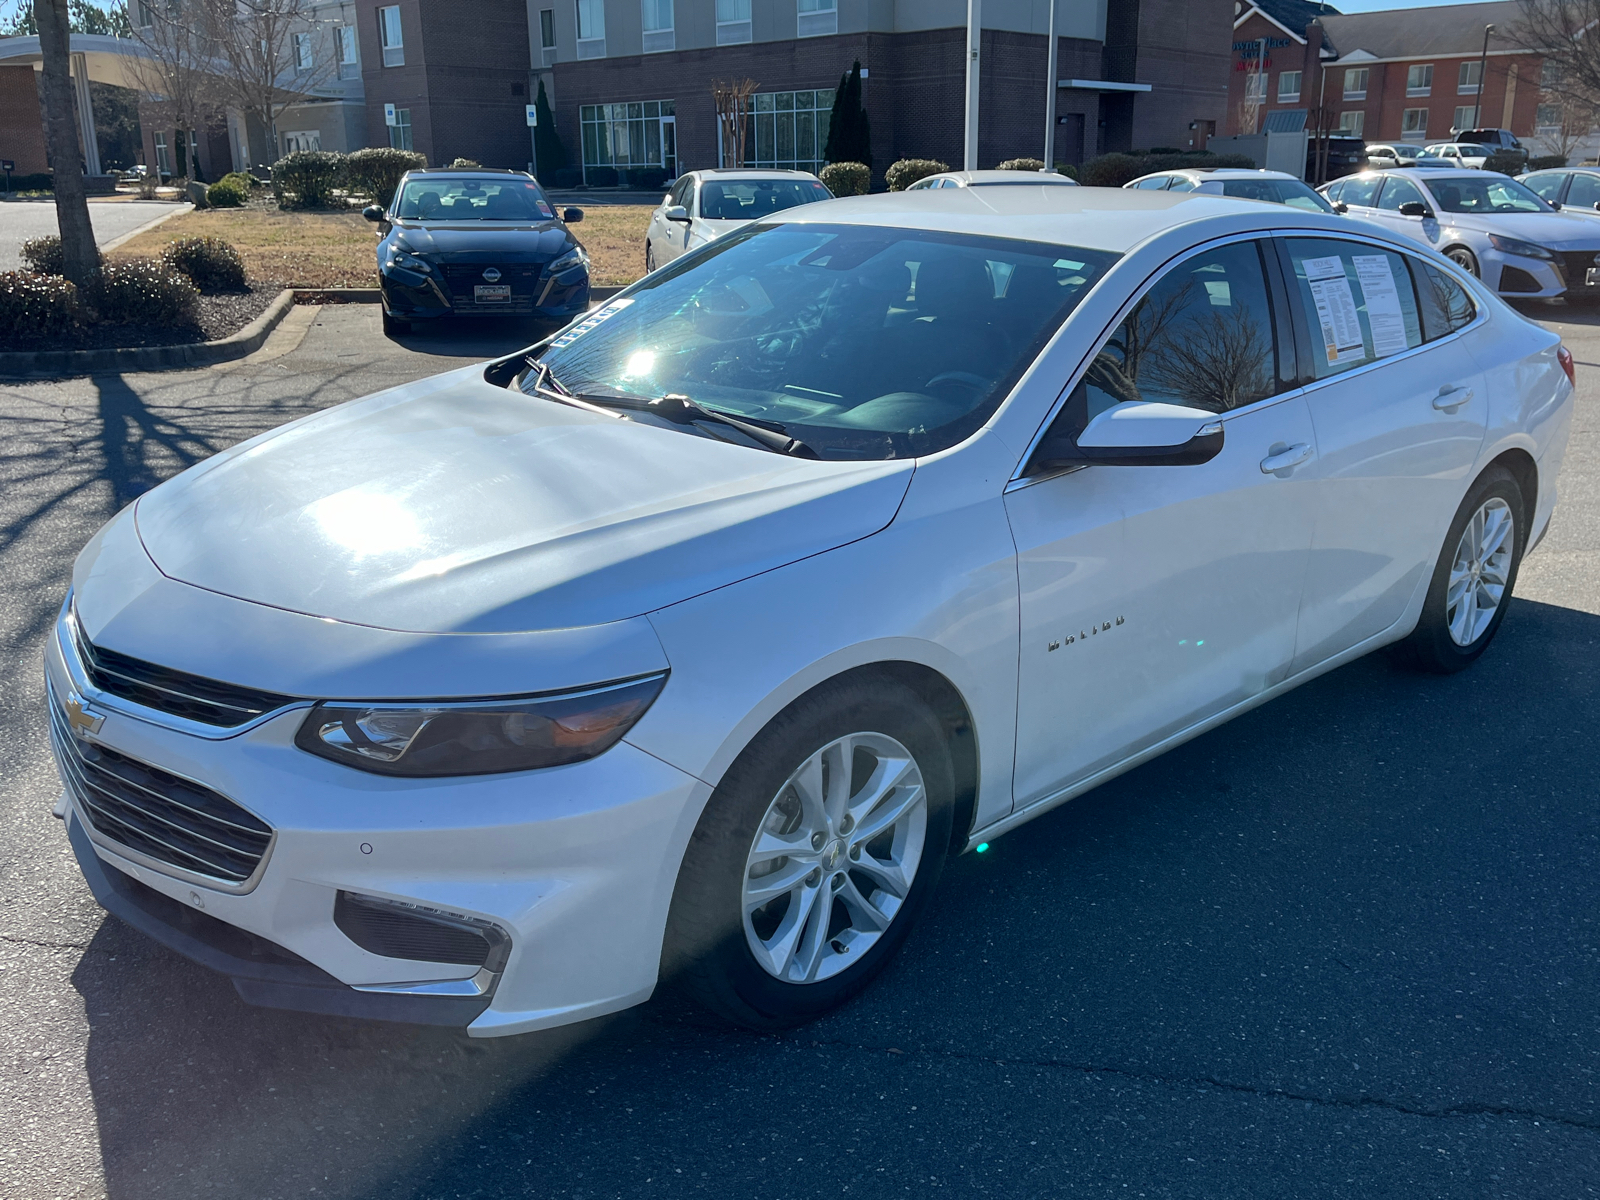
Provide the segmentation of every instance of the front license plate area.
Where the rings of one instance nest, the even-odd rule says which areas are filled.
[[[508,302],[511,298],[511,285],[474,285],[474,300],[479,303]]]

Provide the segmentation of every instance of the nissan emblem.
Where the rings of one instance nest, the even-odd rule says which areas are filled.
[[[501,277],[501,273],[497,268],[489,267],[482,272],[482,278],[491,283],[498,281]]]

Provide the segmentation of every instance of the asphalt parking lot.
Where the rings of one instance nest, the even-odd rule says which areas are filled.
[[[1407,674],[1376,655],[1316,681],[953,863],[907,951],[862,999],[817,1025],[779,1037],[722,1031],[667,1001],[564,1031],[500,1040],[251,1009],[227,985],[103,915],[81,881],[51,807],[59,788],[48,751],[39,655],[76,551],[102,521],[152,485],[224,446],[301,414],[530,341],[523,329],[488,329],[470,343],[441,331],[385,342],[374,306],[302,309],[252,359],[207,370],[0,385],[0,919],[0,1195],[10,1198],[203,1196],[400,1198],[1053,1196],[1116,1197],[1580,1197],[1600,1194],[1600,738],[1600,313],[1549,307],[1531,312],[1560,328],[1579,362],[1580,404],[1551,533],[1524,568],[1516,601],[1493,649],[1473,670],[1446,680]]]
[[[0,203],[0,271],[16,270],[23,266],[19,251],[23,243],[34,238],[57,235],[59,226],[55,206],[50,197]],[[97,244],[103,248],[110,242],[126,237],[167,216],[186,209],[189,205],[176,202],[119,199],[91,200],[88,207]]]

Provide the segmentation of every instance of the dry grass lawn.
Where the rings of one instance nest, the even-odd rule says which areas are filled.
[[[214,236],[232,244],[242,255],[248,279],[304,287],[376,287],[374,226],[356,213],[300,213],[243,209],[197,211],[178,216],[112,251],[109,258],[156,256],[168,243],[181,237]],[[585,208],[585,219],[573,229],[592,257],[592,280],[597,287],[629,284],[643,274],[644,238],[651,206],[608,206]]]

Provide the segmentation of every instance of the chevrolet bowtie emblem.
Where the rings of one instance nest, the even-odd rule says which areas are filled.
[[[103,725],[104,717],[90,709],[76,693],[69,693],[65,703],[65,709],[68,722],[74,729],[82,733],[97,734]]]

